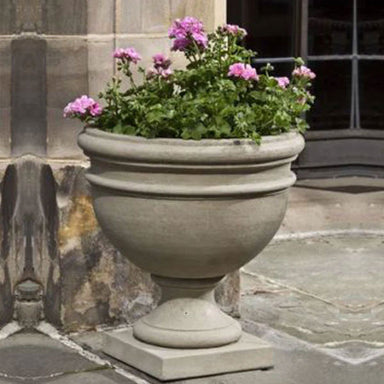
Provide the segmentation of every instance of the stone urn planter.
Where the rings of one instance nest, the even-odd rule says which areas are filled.
[[[219,309],[214,300],[213,290],[226,274],[238,269],[255,257],[270,241],[279,228],[287,207],[288,189],[295,181],[295,175],[290,171],[291,164],[304,147],[304,140],[300,134],[293,132],[280,135],[263,137],[261,145],[245,139],[203,140],[199,141],[161,138],[151,139],[109,133],[87,127],[79,136],[78,143],[92,162],[86,176],[91,185],[95,213],[102,229],[114,246],[133,263],[151,273],[153,279],[162,288],[162,300],[158,307],[134,325],[131,343],[185,351],[220,350],[241,343],[242,333],[239,323]],[[163,379],[181,377],[174,375],[150,373]],[[140,364],[127,357],[125,361],[145,370]]]

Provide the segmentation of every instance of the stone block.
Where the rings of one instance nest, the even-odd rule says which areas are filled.
[[[26,32],[30,32],[43,33],[44,29],[44,16],[43,0],[19,0],[13,3],[13,11],[14,23],[13,28],[16,33]]]
[[[168,0],[142,0],[142,10],[141,14],[142,24],[142,33],[162,33],[167,34],[168,29],[171,23],[170,14],[170,4]]]
[[[11,58],[10,39],[2,39],[0,42],[0,85],[1,83],[0,92],[0,138],[1,136],[0,145],[0,157],[8,157],[10,154],[10,139],[11,107]]]
[[[14,21],[12,17],[13,16],[12,7],[12,0],[1,0],[0,13],[0,35],[11,35],[14,31]]]
[[[87,30],[88,34],[109,34],[113,33],[114,25],[114,6],[115,0],[88,0],[87,7]]]
[[[123,33],[134,34],[141,33],[161,33],[166,34],[171,22],[170,15],[170,4],[168,0],[122,0],[117,3],[118,5],[116,15],[117,13],[116,33]]]
[[[116,33],[140,33],[142,30],[142,20],[141,16],[142,4],[142,0],[121,0],[116,2],[117,9],[116,10]]]
[[[187,16],[191,16],[196,17],[202,21],[206,27],[207,31],[213,31],[217,26],[226,22],[226,0],[171,0],[171,19],[180,18]]]
[[[79,38],[75,39],[47,39],[47,151],[48,157],[54,157],[69,158],[73,157],[78,158],[82,157],[81,152],[78,148],[76,142],[76,136],[82,126],[79,122],[72,120],[64,119],[63,114],[63,109],[68,102],[81,95],[88,93],[88,49],[86,39]]]
[[[47,156],[54,159],[84,159],[84,155],[77,145],[77,136],[83,128],[83,123],[73,119],[65,119],[63,116],[63,108],[59,107],[54,108],[48,106],[47,111]]]
[[[45,33],[51,35],[83,35],[87,33],[87,20],[88,16],[87,5],[87,0],[46,0],[46,8]]]
[[[89,39],[88,44],[88,79],[89,87],[88,91],[90,96],[96,99],[100,91],[105,89],[106,83],[110,81],[114,73],[114,60],[112,56],[114,48],[114,38],[105,38],[98,37],[94,39]]]
[[[12,54],[12,100],[11,104],[12,108],[11,132],[12,138],[12,153],[18,156],[27,153],[33,153],[39,155],[45,155],[46,151],[46,63],[46,40],[34,36],[22,35],[22,37],[12,40],[11,46]]]

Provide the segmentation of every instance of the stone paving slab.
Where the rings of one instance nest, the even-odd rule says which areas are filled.
[[[253,371],[171,382],[177,384],[304,384],[382,384],[382,368],[384,360],[383,356],[359,366],[354,366],[321,351],[312,346],[287,335],[250,322],[244,322],[244,327],[247,331],[259,335],[275,346],[275,369],[263,371]],[[158,384],[158,381],[134,370],[123,364],[110,360],[132,375],[132,379],[121,376],[111,369],[96,370],[93,363],[83,358],[73,351],[59,343],[39,334],[18,334],[0,343],[0,352],[12,348],[18,349],[20,354],[13,354],[13,363],[15,367],[22,367],[25,373],[36,372],[36,361],[40,359],[39,364],[48,366],[45,371],[55,376],[49,378],[25,377],[21,380],[0,378],[0,384],[13,383],[20,383],[85,384]],[[36,350],[34,355],[26,355],[23,345],[28,345],[43,349],[48,348],[49,354],[42,355],[40,351]],[[86,336],[78,336],[78,341],[85,340],[92,341],[97,345],[100,339],[100,333],[93,333]],[[0,360],[0,370],[5,372],[4,360]],[[87,371],[70,372],[73,368]]]
[[[325,179],[299,180],[290,191],[288,209],[278,234],[294,234],[312,231],[349,230],[384,230],[384,179],[379,179],[356,177],[342,177],[344,178]]]
[[[244,317],[287,332],[301,339],[316,343],[330,343],[357,340],[384,347],[384,281],[381,274],[384,269],[384,242],[382,237],[350,235],[342,236],[279,242],[272,244],[250,263],[244,267],[242,278],[242,297],[241,310]]]
[[[29,384],[36,383],[88,383],[97,384],[122,383],[131,384],[131,381],[119,375],[107,366],[101,366],[81,356],[75,351],[52,339],[39,333],[19,333],[0,341],[0,384],[7,383],[25,383]]]

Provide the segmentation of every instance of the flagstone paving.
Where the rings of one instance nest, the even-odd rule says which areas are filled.
[[[271,244],[255,259],[243,268],[242,275],[241,320],[244,330],[267,340],[275,349],[275,368],[264,371],[253,371],[208,377],[174,381],[179,384],[354,384],[381,384],[384,373],[384,281],[381,277],[384,265],[383,240],[381,236],[349,235],[278,241]],[[157,380],[107,356],[102,353],[102,332],[93,332],[71,336],[73,340],[93,354],[82,353],[40,333],[18,333],[0,342],[0,384],[10,383],[101,384],[159,384]]]
[[[282,330],[301,339],[314,343],[323,344],[357,341],[384,347],[384,280],[382,276],[384,269],[384,239],[378,236],[347,235],[341,236],[278,242],[270,245],[262,254],[244,267],[242,275],[242,313],[245,318],[267,324],[273,328]]]

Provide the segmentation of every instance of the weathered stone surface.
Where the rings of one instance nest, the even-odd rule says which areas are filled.
[[[0,157],[8,157],[10,153],[10,135],[11,113],[11,59],[10,39],[0,39],[0,85],[1,83],[0,92],[0,135],[1,139],[0,142]]]
[[[115,15],[114,13],[116,0],[88,0],[87,7],[87,30],[88,34],[108,34],[114,32],[114,21]]]
[[[88,84],[89,82],[88,90],[89,94],[96,98],[100,91],[105,89],[106,85],[111,79],[114,73],[114,69],[115,63],[112,59],[112,55],[114,48],[114,40],[112,37],[108,38],[103,38],[100,37],[88,40]]]
[[[279,234],[283,235],[304,232],[342,230],[384,230],[384,183],[383,179],[348,177],[348,178],[308,180],[299,181],[290,194],[288,211],[280,229]]]
[[[1,317],[9,320],[12,315],[14,293],[18,284],[28,280],[40,285],[45,293],[44,301],[46,318],[54,324],[59,323],[60,305],[60,280],[59,257],[56,243],[58,218],[55,194],[55,184],[50,167],[45,164],[38,158],[31,156],[26,156],[18,159],[12,164],[7,167],[2,185],[2,199],[1,203],[3,236],[1,257],[2,261],[1,278],[2,289],[1,294],[4,301],[0,309],[3,313]]]
[[[116,17],[116,33],[140,33],[142,26],[141,12],[142,6],[142,0],[122,0],[116,3],[117,8]]]
[[[162,33],[166,34],[170,25],[171,20],[170,9],[170,2],[167,0],[142,0],[141,3],[142,11],[141,15],[142,25],[142,32],[147,33]]]
[[[222,310],[234,317],[240,317],[239,307],[240,299],[240,275],[239,271],[235,271],[234,273],[228,274],[222,282],[220,283],[216,289],[215,294],[216,301],[220,304]]]
[[[92,328],[101,324],[116,324],[135,321],[155,305],[158,295],[148,274],[142,272],[130,263],[110,245],[101,232],[94,215],[87,183],[84,178],[84,168],[68,166],[56,172],[56,177],[59,184],[58,192],[61,203],[59,239],[61,258],[62,284],[63,289],[62,302],[62,322],[65,329],[69,331]]]
[[[77,133],[82,129],[82,123],[69,119],[63,118],[63,109],[67,103],[80,95],[88,93],[88,51],[86,39],[52,39],[47,41],[47,153],[48,157],[59,158],[81,158],[82,154],[77,145],[76,140]]]
[[[17,156],[29,153],[42,156],[46,154],[46,73],[45,69],[46,65],[46,40],[35,37],[24,36],[13,40],[11,44],[12,56],[12,104],[11,117],[12,153]]]
[[[244,268],[242,279],[243,290],[242,305],[242,315],[246,318],[280,329],[301,339],[320,344],[344,343],[357,341],[377,347],[384,342],[383,330],[384,320],[383,299],[384,285],[381,275],[384,267],[382,238],[378,236],[356,235],[343,235],[281,242],[270,245],[255,259]]]
[[[12,13],[12,0],[1,0],[0,13],[0,35],[9,35],[13,33]]]
[[[88,14],[87,9],[87,0],[49,0],[46,2],[45,31],[46,34],[55,35],[83,35],[87,33],[87,18]]]
[[[14,19],[13,22],[13,32],[18,34],[22,32],[30,32],[43,33],[44,29],[44,1],[40,0],[18,0],[13,2],[13,6],[12,13]]]

